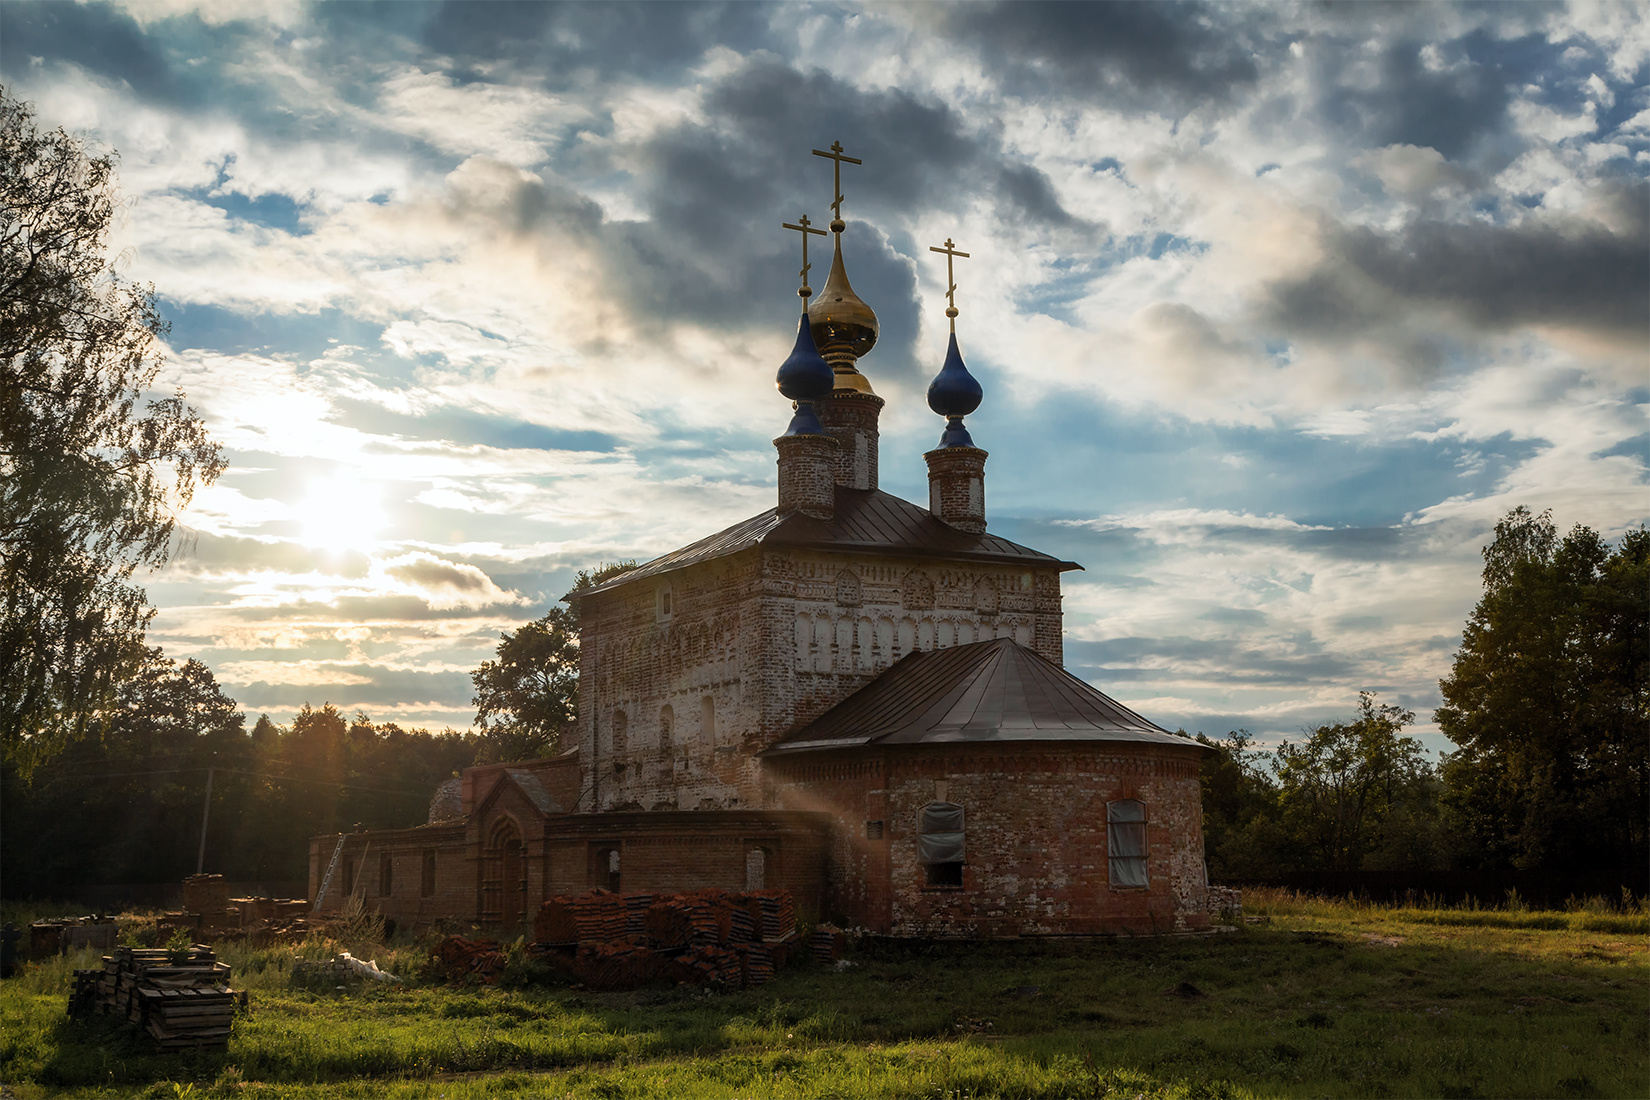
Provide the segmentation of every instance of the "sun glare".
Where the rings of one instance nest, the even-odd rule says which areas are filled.
[[[352,474],[340,474],[313,482],[297,510],[302,524],[302,539],[308,545],[322,549],[366,549],[378,539],[385,522],[382,494],[378,486],[364,482]]]

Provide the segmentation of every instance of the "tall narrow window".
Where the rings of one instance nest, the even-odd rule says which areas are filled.
[[[701,735],[707,748],[713,748],[717,746],[716,731],[716,718],[714,698],[708,695],[701,698]]]
[[[963,883],[963,869],[965,854],[964,812],[961,806],[946,802],[933,802],[922,808],[919,824],[919,860],[925,867],[927,885],[937,887],[961,887]]]
[[[355,861],[351,859],[346,859],[343,864],[343,894],[347,896],[353,892],[355,883]]]
[[[436,853],[432,851],[424,851],[422,859],[422,869],[420,891],[420,897],[432,897],[435,893],[436,865]]]
[[[1136,800],[1120,800],[1107,804],[1107,829],[1110,884],[1115,886],[1130,887],[1144,887],[1148,886],[1147,865],[1146,816],[1144,804]]]
[[[381,855],[379,871],[379,897],[387,897],[392,894],[393,886],[393,861],[391,855]]]
[[[674,723],[674,712],[672,707],[667,704],[661,708],[659,720],[659,745],[661,749],[667,751],[671,749],[674,735],[673,727]]]

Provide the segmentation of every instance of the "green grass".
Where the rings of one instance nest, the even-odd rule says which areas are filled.
[[[255,1009],[237,1022],[228,1054],[160,1057],[127,1033],[63,1016],[70,971],[93,958],[48,960],[0,988],[0,1076],[19,1096],[404,1097],[988,1097],[1645,1096],[1650,1087],[1650,914],[1598,905],[1559,912],[1379,907],[1260,893],[1247,906],[1262,922],[1207,939],[959,944],[859,944],[848,970],[797,965],[763,988],[724,996],[670,987],[601,996],[557,987],[454,989],[428,984],[304,992],[288,986],[292,949],[221,948]],[[416,976],[422,947],[346,945],[395,972]],[[312,941],[301,953],[322,958],[334,945]],[[1203,995],[1174,995],[1185,982]]]

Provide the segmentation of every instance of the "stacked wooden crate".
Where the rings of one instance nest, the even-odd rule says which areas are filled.
[[[75,970],[75,984],[70,996],[69,1011],[74,1015],[97,1013],[114,1015],[147,1032],[163,1051],[226,1047],[234,1012],[244,997],[229,987],[231,968],[217,961],[210,948],[197,944],[185,951],[174,952],[163,949],[118,948],[105,958],[102,969]]]

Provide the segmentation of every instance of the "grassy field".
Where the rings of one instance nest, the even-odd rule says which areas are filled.
[[[227,1054],[159,1057],[126,1033],[63,1015],[71,969],[96,963],[90,954],[35,964],[0,988],[0,1077],[14,1096],[293,1097],[1031,1097],[1642,1097],[1650,1095],[1650,914],[1598,906],[1566,912],[1371,907],[1250,893],[1245,909],[1260,921],[1207,939],[902,945],[860,942],[843,970],[797,964],[757,991],[715,995],[682,987],[597,995],[551,985],[458,989],[429,984],[305,992],[289,986],[293,949],[220,948],[239,986],[252,990],[252,1013],[238,1021]],[[342,944],[398,973],[418,974],[422,946]],[[298,954],[322,959],[337,945],[311,941]]]

